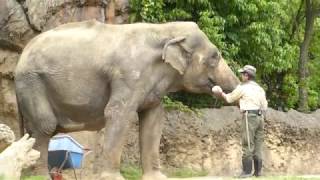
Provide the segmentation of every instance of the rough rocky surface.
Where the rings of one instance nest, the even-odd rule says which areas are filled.
[[[18,125],[16,113],[16,101],[14,88],[13,77],[13,71],[18,60],[19,56],[20,55],[16,52],[8,50],[4,50],[0,48],[0,123],[9,124],[16,134],[18,134]]]
[[[128,0],[8,0],[2,0],[0,4],[0,122],[9,125],[19,137],[19,132],[16,109],[16,103],[13,80],[14,76],[13,71],[17,62],[22,49],[30,39],[41,32],[46,31],[63,23],[86,20],[93,18],[105,23],[123,23],[128,21]],[[167,112],[167,116],[160,148],[162,165],[169,168],[182,167],[191,168],[199,170],[208,170],[213,176],[226,175],[233,175],[239,173],[241,153],[239,125],[240,113],[236,107],[225,107],[221,109],[204,109],[201,116],[174,111]],[[267,174],[320,174],[320,147],[320,110],[310,114],[302,114],[292,110],[286,113],[270,109],[265,127],[266,133],[264,155],[265,161],[263,171]],[[86,157],[83,165],[82,178],[89,177],[95,168],[94,159],[99,157],[101,144],[103,143],[103,138],[98,132],[81,132],[72,134],[80,143],[93,150]],[[137,122],[129,133],[125,152],[122,160],[127,163],[139,163]]]
[[[241,155],[240,132],[239,130],[241,118],[238,108],[229,106],[218,109],[203,109],[200,116],[193,114],[175,111],[166,112],[167,120],[165,125],[160,147],[162,164],[163,168],[190,168],[196,170],[207,170],[211,176],[233,176],[239,174],[241,170]],[[316,111],[311,114],[303,114],[291,109],[289,112],[281,112],[269,109],[265,126],[265,135],[264,158],[263,175],[289,175],[320,174],[320,158],[318,155],[320,152],[320,122],[319,120],[320,110]],[[83,178],[90,178],[94,168],[94,159],[99,157],[99,144],[104,143],[97,139],[99,133],[93,132],[80,132],[71,134],[81,143],[94,150],[86,156],[81,173]],[[136,124],[129,133],[127,143],[123,157],[123,162],[130,164],[138,164],[139,160],[138,135],[137,130],[138,124]],[[69,176],[73,177],[70,171]]]
[[[237,108],[231,108],[227,110],[204,109],[199,117],[196,115],[174,111],[167,114],[168,116],[163,138],[162,143],[163,160],[167,165],[175,167],[184,167],[199,170],[207,170],[214,174],[221,175],[228,173],[233,173],[235,169],[239,169],[240,164],[238,159],[240,156],[240,147],[238,122],[236,121],[241,117]]]
[[[128,22],[129,0],[35,0],[2,0],[0,3],[0,49],[8,49],[20,53],[24,46],[31,38],[40,33],[48,30],[64,23],[94,19],[106,23],[124,23]]]
[[[129,5],[127,0],[116,0],[118,1],[110,0],[40,0],[36,1],[32,0],[26,0],[24,5],[27,10],[27,14],[29,18],[31,24],[33,24],[34,28],[39,31],[43,31],[48,30],[57,26],[58,25],[69,22],[81,21],[91,19],[93,18],[105,23],[118,23],[116,24],[127,22],[128,18],[128,7]]]
[[[35,35],[35,31],[31,28],[31,26],[28,21],[28,18],[22,5],[18,1],[14,0],[4,0],[0,1],[0,30],[1,28],[0,35],[0,47],[6,49],[10,49],[14,51],[21,52],[22,49],[24,45],[25,44]]]

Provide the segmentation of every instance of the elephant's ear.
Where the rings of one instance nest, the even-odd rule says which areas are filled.
[[[187,38],[183,37],[179,37],[172,39],[167,42],[164,47],[162,55],[162,59],[167,63],[168,63],[182,75],[183,75],[187,67],[188,63],[188,58],[186,58],[186,54],[188,51],[184,45],[181,43]]]

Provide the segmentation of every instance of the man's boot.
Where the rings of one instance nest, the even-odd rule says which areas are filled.
[[[244,158],[242,161],[242,165],[243,169],[242,173],[237,177],[240,178],[245,178],[250,177],[252,176],[251,171],[252,173],[252,159],[250,158]]]
[[[258,158],[255,157],[254,160],[254,176],[258,177],[261,176],[262,162],[262,160]]]

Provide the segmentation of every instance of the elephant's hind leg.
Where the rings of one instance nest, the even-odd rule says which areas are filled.
[[[32,78],[32,80],[28,79],[28,81],[25,80],[21,82],[16,83],[19,87],[22,83],[24,88],[22,89],[17,88],[17,98],[19,105],[19,109],[21,112],[25,123],[25,127],[27,131],[30,135],[36,139],[34,149],[35,149],[41,152],[40,158],[32,170],[32,174],[36,175],[40,175],[49,177],[48,170],[48,147],[49,141],[51,137],[56,130],[57,120],[53,112],[52,108],[45,91],[45,87],[37,76]]]

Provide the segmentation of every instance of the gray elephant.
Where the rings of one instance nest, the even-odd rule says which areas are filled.
[[[98,178],[112,180],[123,179],[119,171],[122,149],[131,124],[137,120],[140,126],[139,135],[141,159],[143,171],[143,179],[159,180],[167,177],[160,172],[159,148],[162,126],[164,119],[164,111],[161,105],[161,98],[169,92],[184,90],[189,92],[211,94],[211,86],[220,85],[225,91],[232,91],[240,82],[225,62],[217,48],[213,45],[194,22],[175,22],[163,24],[149,24],[143,23],[123,25],[108,25],[93,21],[65,24],[41,34],[30,41],[23,51],[15,71],[15,82],[18,105],[21,122],[26,129],[36,140],[35,148],[41,152],[41,157],[35,170],[38,174],[47,174],[47,150],[50,137],[59,132],[69,132],[85,130],[99,130],[104,128],[105,142],[99,163],[105,163],[107,168],[100,171]]]

